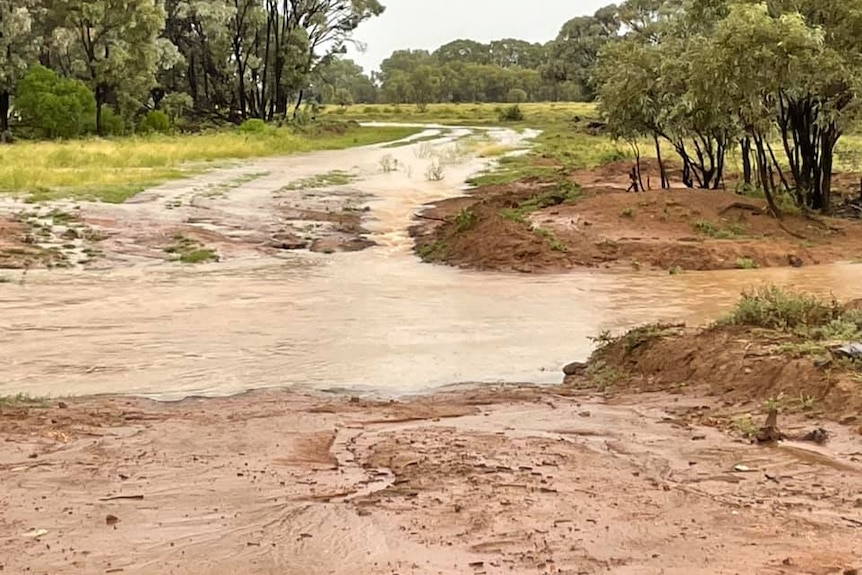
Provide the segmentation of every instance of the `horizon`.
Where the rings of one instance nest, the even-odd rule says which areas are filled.
[[[452,0],[438,0],[432,5],[425,4],[418,8],[411,9],[411,4],[419,6],[418,0],[383,0],[386,8],[384,13],[361,24],[352,38],[366,45],[367,49],[363,52],[350,44],[345,57],[353,60],[368,73],[379,70],[380,63],[396,50],[409,49],[425,49],[431,51],[449,42],[460,39],[469,39],[485,43],[495,40],[510,38],[543,43],[554,39],[565,22],[577,16],[592,15],[598,9],[611,3],[611,0],[585,0],[574,3],[569,0],[542,0],[542,10],[524,10],[523,5],[512,0],[471,0],[469,4]],[[458,19],[452,19],[449,14],[458,14]],[[442,24],[428,26],[429,21]]]

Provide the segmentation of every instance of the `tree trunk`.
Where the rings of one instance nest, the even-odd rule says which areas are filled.
[[[660,173],[660,181],[661,189],[664,190],[669,189],[669,183],[665,166],[663,161],[659,139],[657,135],[654,135],[654,140],[657,159],[658,164]]]
[[[740,142],[743,166],[743,181],[746,186],[751,186],[752,182],[751,146],[751,139],[747,136],[742,138]]]
[[[304,98],[304,90],[301,89],[298,95],[296,104],[294,108],[293,115],[294,122],[297,118],[297,116]]]
[[[0,134],[4,135],[9,129],[10,96],[9,91],[0,92]]]
[[[103,87],[100,85],[95,88],[96,110],[96,132],[98,136],[103,136],[102,113],[105,96]]]
[[[775,202],[773,193],[772,178],[769,172],[769,161],[764,144],[763,137],[755,137],[756,157],[756,161],[760,180],[769,209],[773,216],[780,219],[781,217],[781,212]]]

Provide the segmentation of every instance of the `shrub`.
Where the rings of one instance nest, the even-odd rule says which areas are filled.
[[[509,90],[507,94],[507,102],[517,104],[526,102],[528,99],[528,95],[526,91],[518,88],[514,88]]]
[[[166,95],[162,100],[160,107],[168,116],[173,122],[185,115],[186,111],[191,109],[194,105],[193,99],[189,94],[182,92],[174,92]]]
[[[159,110],[151,110],[142,118],[139,124],[139,131],[143,133],[158,133],[165,134],[170,132],[172,128],[171,120],[166,112]]]
[[[508,121],[515,122],[524,120],[524,115],[519,105],[515,103],[515,105],[510,106],[503,109],[499,112],[499,119],[502,121]]]
[[[722,323],[737,325],[746,325],[769,329],[786,330],[824,326],[841,317],[843,310],[836,302],[825,302],[811,295],[787,291],[775,286],[769,286],[750,292],[744,292],[734,311]]]
[[[247,119],[239,126],[239,130],[244,133],[262,133],[267,130],[267,126],[263,119]]]
[[[15,108],[20,114],[24,122],[30,125],[46,138],[73,138],[84,134],[94,123],[96,104],[94,96],[87,86],[77,80],[61,77],[55,72],[42,66],[35,66],[19,81],[15,101]]]
[[[107,136],[120,136],[128,134],[128,127],[124,118],[108,106],[103,106],[102,111],[102,135]]]

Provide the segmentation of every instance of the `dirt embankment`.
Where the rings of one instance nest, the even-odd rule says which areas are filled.
[[[609,402],[565,388],[487,388],[452,391],[400,403],[301,395],[283,391],[165,404],[130,398],[92,398],[32,405],[0,404],[0,569],[9,573],[172,573],[321,575],[466,574],[731,573],[844,575],[861,566],[857,546],[862,509],[862,465],[852,460],[853,443],[836,430],[833,441],[809,457],[804,450],[770,449],[731,440],[718,430],[680,421],[667,410],[685,407],[662,394]]]
[[[528,181],[508,185],[477,188],[469,197],[443,201],[428,207],[413,230],[417,253],[427,261],[485,270],[533,272],[554,272],[580,267],[673,270],[677,271],[811,265],[852,259],[862,247],[862,222],[847,219],[815,218],[787,215],[780,221],[767,215],[765,201],[741,196],[727,190],[705,191],[674,187],[669,190],[627,194],[629,162],[617,162],[592,170],[584,170],[569,174],[562,185]],[[651,181],[658,181],[657,167],[647,164],[645,171]],[[547,196],[562,188],[555,201]]]
[[[848,426],[855,433],[862,437],[862,380],[859,361],[840,351],[847,341],[816,340],[785,331],[741,325],[719,325],[698,329],[667,325],[650,325],[635,329],[620,337],[603,340],[586,364],[575,363],[567,367],[566,385],[584,389],[599,389],[609,394],[670,393],[681,397],[700,397],[709,399],[688,414],[699,421],[721,426],[736,426],[738,432],[752,434],[772,408],[784,415],[801,416],[810,420],[828,420]]]

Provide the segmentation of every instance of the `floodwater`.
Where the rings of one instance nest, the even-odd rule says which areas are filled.
[[[294,253],[287,257],[246,257],[195,267],[165,263],[127,266],[101,271],[30,272],[25,283],[0,283],[0,395],[25,393],[42,397],[118,393],[172,400],[191,395],[222,396],[259,388],[298,387],[340,391],[371,391],[392,395],[420,392],[459,382],[560,382],[562,365],[588,356],[592,335],[656,320],[686,321],[695,324],[716,318],[733,304],[742,290],[764,283],[775,283],[841,298],[857,296],[862,266],[848,264],[796,269],[741,270],[678,275],[580,272],[551,276],[481,273],[423,264],[412,253],[407,227],[422,204],[461,193],[463,180],[486,163],[470,157],[448,167],[444,181],[430,183],[423,175],[429,142],[383,150],[376,147],[257,161],[254,166],[271,170],[268,178],[231,191],[224,205],[248,216],[264,206],[259,200],[286,180],[355,165],[364,176],[350,186],[372,195],[368,202],[373,220],[366,226],[381,246],[357,253],[329,255]],[[377,166],[383,153],[395,156],[403,170],[384,174]],[[499,129],[491,137],[515,146],[523,135]],[[183,187],[174,182],[150,193],[165,198]],[[450,145],[457,132],[435,146]]]

